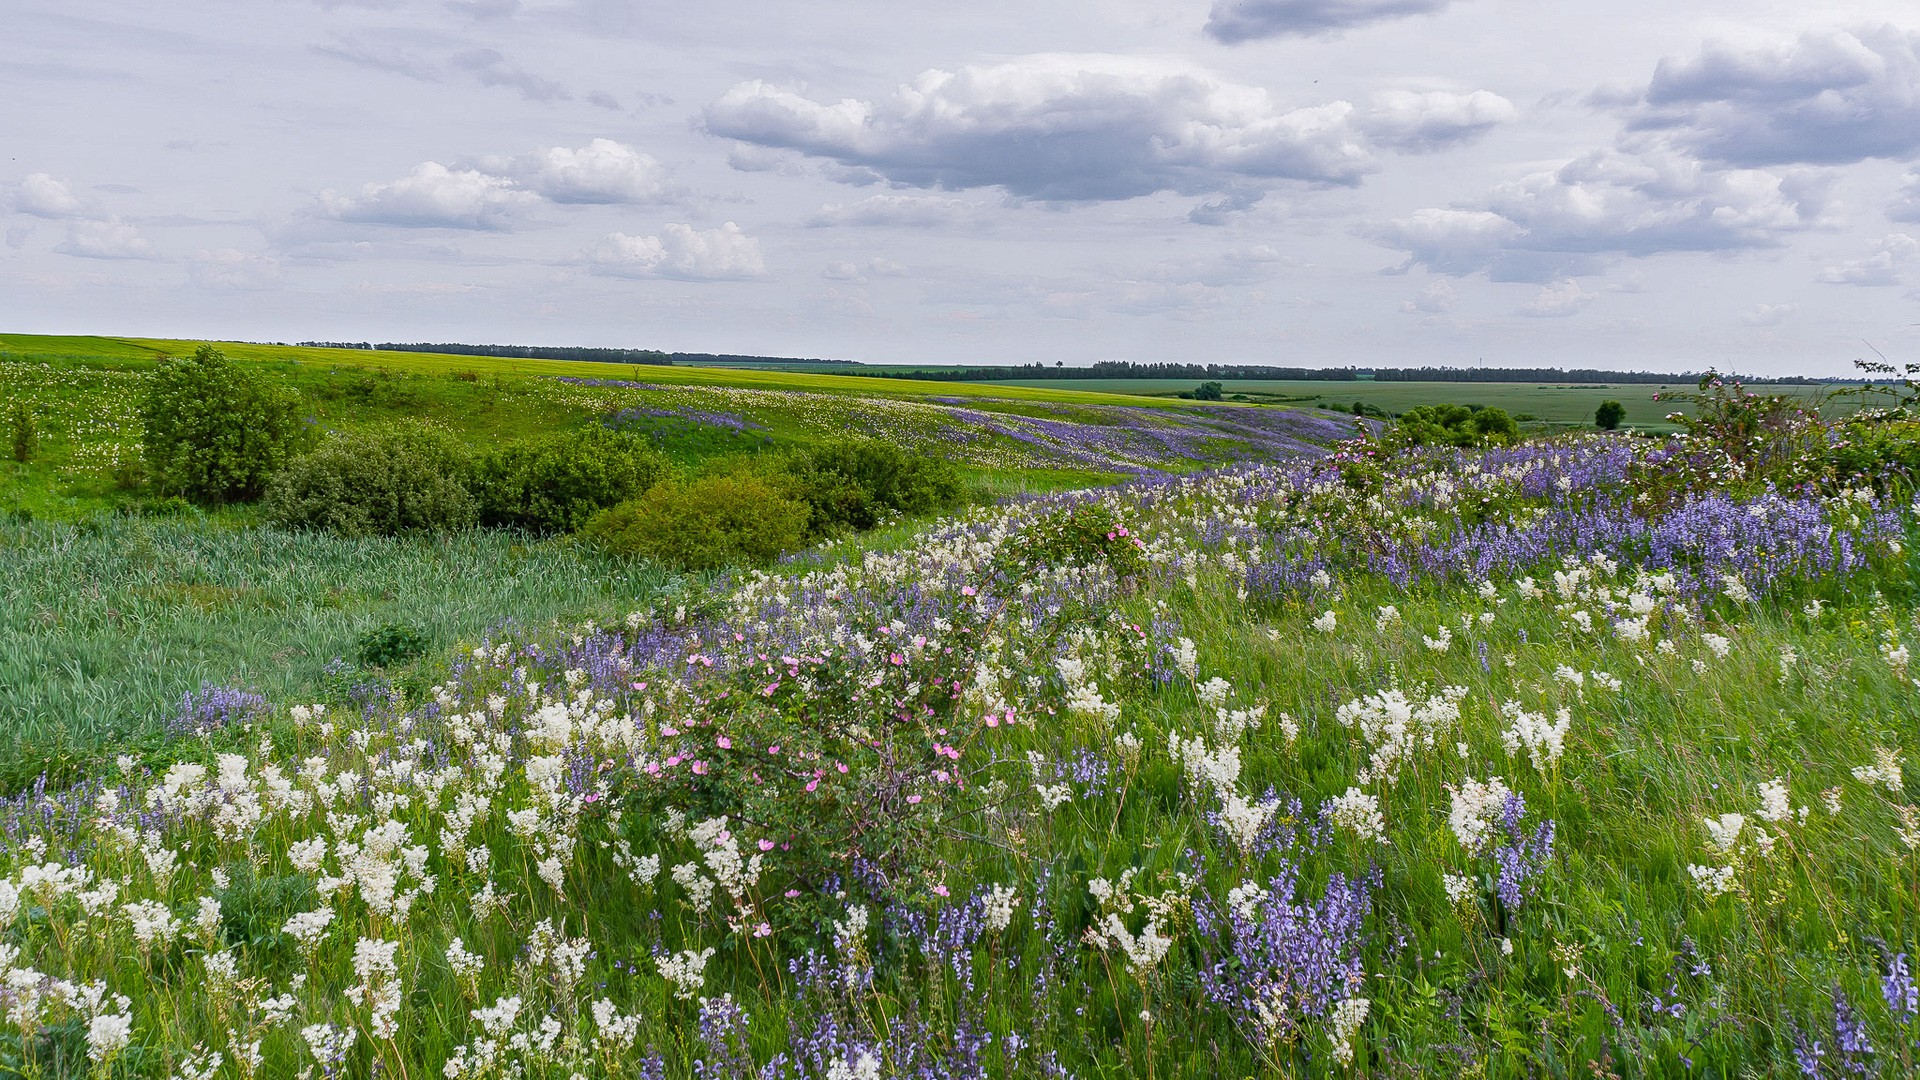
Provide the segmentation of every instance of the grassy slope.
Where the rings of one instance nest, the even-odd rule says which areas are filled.
[[[1670,649],[1578,629],[1553,595],[1529,597],[1505,574],[1491,598],[1459,585],[1403,591],[1360,575],[1341,579],[1335,595],[1250,608],[1229,565],[1213,560],[1191,575],[1159,574],[1114,604],[1122,623],[1086,619],[1093,657],[1128,638],[1118,626],[1169,618],[1196,642],[1198,680],[1225,678],[1231,707],[1267,706],[1263,725],[1238,738],[1241,792],[1273,790],[1304,800],[1300,839],[1281,850],[1247,854],[1210,820],[1219,798],[1185,777],[1167,735],[1224,743],[1192,680],[1158,687],[1104,675],[1102,689],[1123,708],[1113,725],[1064,709],[1035,724],[999,727],[964,745],[978,782],[1005,781],[1005,802],[942,842],[938,883],[953,899],[921,895],[926,928],[966,922],[961,900],[979,886],[1009,886],[1021,900],[1008,927],[959,946],[876,909],[861,948],[877,973],[871,986],[829,977],[804,993],[784,964],[810,947],[836,976],[843,956],[827,923],[845,910],[832,896],[780,897],[791,880],[773,853],[754,899],[783,929],[770,940],[729,932],[717,914],[698,915],[667,867],[702,860],[699,849],[649,820],[618,827],[596,812],[556,815],[532,836],[507,828],[506,811],[539,806],[523,741],[504,782],[484,782],[466,750],[452,791],[472,791],[488,806],[468,841],[492,853],[484,875],[467,870],[416,787],[384,769],[417,731],[372,721],[364,749],[347,737],[358,715],[338,707],[339,734],[274,725],[279,760],[324,752],[330,772],[407,795],[394,812],[442,882],[409,919],[380,919],[350,894],[334,902],[338,923],[309,961],[276,929],[291,915],[321,906],[286,849],[330,830],[321,811],[277,815],[242,841],[188,823],[174,842],[187,861],[167,898],[184,919],[199,895],[218,891],[242,972],[284,988],[293,972],[309,974],[291,1022],[266,1034],[267,1075],[294,1075],[311,1061],[300,1027],[329,1021],[361,1031],[346,1072],[436,1076],[456,1045],[482,1034],[468,1012],[509,994],[525,996],[524,1028],[551,1014],[592,1040],[589,1002],[602,995],[642,1023],[634,1048],[577,1068],[593,1077],[637,1074],[639,1053],[657,1048],[674,1076],[729,1074],[701,1042],[696,1001],[677,999],[656,961],[681,949],[715,949],[698,994],[729,994],[747,1012],[758,1065],[831,1010],[848,1037],[892,1026],[904,1046],[952,1054],[964,1014],[992,1037],[985,1076],[1042,1076],[1041,1053],[1082,1077],[1792,1076],[1790,1022],[1833,1047],[1829,988],[1840,985],[1860,1009],[1887,1076],[1912,1075],[1912,1038],[1880,1002],[1872,936],[1909,951],[1920,938],[1920,862],[1898,839],[1894,802],[1913,800],[1852,778],[1881,745],[1914,754],[1920,697],[1879,652],[1886,631],[1912,636],[1912,615],[1877,603],[1876,585],[1911,587],[1911,565],[1745,605],[1716,597],[1653,625]],[[1325,1016],[1287,1009],[1288,1038],[1264,1044],[1205,999],[1196,975],[1208,948],[1184,906],[1168,922],[1172,951],[1144,973],[1083,939],[1096,914],[1088,883],[1139,867],[1142,892],[1176,888],[1173,871],[1197,872],[1185,895],[1224,906],[1234,885],[1265,882],[1292,861],[1302,869],[1301,903],[1318,900],[1331,873],[1378,876],[1362,947],[1364,979],[1343,991],[1371,999],[1351,1070],[1335,1063]],[[78,933],[29,937],[43,971],[107,981],[131,996],[142,1047],[172,1064],[193,1043],[226,1048],[230,1023],[201,986],[197,944],[148,960],[116,919],[106,948]],[[1367,742],[1334,720],[1336,706],[1385,688],[1464,687],[1460,724],[1414,754],[1397,782],[1362,785],[1381,798],[1385,837],[1307,828],[1367,763]],[[1517,911],[1491,900],[1493,858],[1467,851],[1449,828],[1450,784],[1499,775],[1526,799],[1526,827],[1556,823],[1556,852]],[[343,1003],[360,937],[402,941],[400,1036],[370,1038],[366,1011]],[[1501,702],[1572,713],[1563,757],[1541,767],[1502,745]],[[1732,811],[1749,815],[1738,890],[1716,898],[1693,884],[1687,866],[1727,861],[1708,846],[1701,820]],[[584,976],[563,986],[515,967],[542,918],[593,946]],[[1049,654],[1005,656],[1022,708],[1059,703]],[[1139,520],[1153,544],[1205,531],[1183,514],[1236,516],[1244,508],[1226,497]],[[102,843],[87,856],[98,872],[129,880],[127,900],[156,892],[134,846]],[[534,873],[548,829],[578,831],[561,894]],[[1764,826],[1755,815],[1759,785],[1778,776],[1807,815]],[[602,841],[661,857],[659,873],[642,885],[613,863]],[[454,937],[485,958],[473,988],[452,976],[443,958]],[[275,888],[213,887],[211,869],[252,862]],[[1035,799],[1028,751],[1070,796],[1051,808]],[[502,915],[477,914],[469,898],[483,878],[511,897]],[[532,704],[517,696],[496,726],[530,738]],[[722,731],[751,749],[752,722],[721,715]],[[1452,903],[1442,883],[1444,873],[1471,876],[1471,894]],[[534,673],[554,686],[565,658],[549,654]],[[1771,856],[1752,849],[1756,828],[1781,837]],[[1423,641],[1441,624],[1456,628],[1444,652]],[[776,830],[736,822],[744,847]],[[1119,751],[1118,732],[1140,736],[1136,761]],[[530,652],[494,664],[501,685]],[[1297,741],[1281,736],[1280,711],[1300,722]],[[483,678],[462,709],[482,714]],[[1811,616],[1801,606],[1813,594],[1834,605]],[[1398,604],[1400,622],[1375,620],[1384,603]],[[1597,686],[1596,671],[1620,677],[1619,691]],[[1828,813],[1821,792],[1831,787],[1844,812]],[[648,737],[649,756],[679,750]],[[1731,639],[1722,657],[1705,632]],[[71,899],[52,920],[75,922]],[[1558,667],[1590,680],[1575,690]],[[1013,1033],[1029,1048],[1007,1059]],[[1332,609],[1334,631],[1311,625]]]

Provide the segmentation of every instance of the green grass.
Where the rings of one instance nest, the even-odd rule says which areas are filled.
[[[358,635],[385,624],[409,625],[425,634],[439,655],[504,623],[616,621],[679,584],[677,576],[642,565],[608,562],[575,545],[483,532],[438,540],[352,540],[250,527],[192,516],[174,519],[93,518],[79,523],[0,523],[0,746],[9,764],[0,773],[16,782],[37,774],[33,760],[71,752],[108,752],[122,743],[152,739],[186,694],[204,683],[251,688],[281,702],[318,694],[323,670],[335,658],[353,659]]]
[[[1869,1076],[1913,1075],[1915,1026],[1881,999],[1882,954],[1920,949],[1920,852],[1901,836],[1901,809],[1920,798],[1920,696],[1887,649],[1913,637],[1914,559],[1887,547],[1858,575],[1792,582],[1752,603],[1711,592],[1652,605],[1645,638],[1607,629],[1653,583],[1630,564],[1557,588],[1554,561],[1488,581],[1395,587],[1377,574],[1348,570],[1308,597],[1246,597],[1237,532],[1255,522],[1316,528],[1335,553],[1358,541],[1323,521],[1328,509],[1418,533],[1459,523],[1420,496],[1458,477],[1433,468],[1400,500],[1330,489],[1312,506],[1257,500],[1232,476],[1107,498],[1147,546],[1151,571],[1124,587],[1095,568],[1008,567],[999,544],[1044,508],[998,508],[956,528],[887,530],[718,596],[667,600],[644,627],[617,638],[531,625],[498,652],[431,673],[445,692],[367,709],[341,694],[319,718],[285,709],[251,728],[148,751],[123,779],[127,793],[22,807],[0,866],[16,882],[55,856],[119,886],[112,918],[84,916],[80,896],[43,885],[6,920],[20,964],[129,995],[134,1039],[117,1060],[127,1076],[167,1078],[190,1056],[260,1041],[261,1075],[301,1075],[320,1024],[355,1032],[340,1074],[429,1077],[488,1038],[479,1011],[513,998],[521,1036],[557,1023],[547,1050],[501,1049],[529,1078],[630,1077],[655,1053],[666,1076],[747,1076],[822,1025],[886,1057],[885,1068],[1024,1080],[1056,1065],[1088,1077],[1791,1077],[1796,1027],[1835,1053],[1831,995],[1844,992],[1876,1048]],[[1325,1004],[1278,1000],[1279,1036],[1267,1038],[1209,995],[1208,979],[1249,980],[1259,961],[1221,961],[1235,935],[1201,926],[1296,871],[1282,901],[1313,907],[1340,876],[1366,882],[1361,932],[1329,948],[1358,967],[1333,993],[1369,1004],[1342,1066]],[[1497,856],[1466,846],[1452,818],[1458,789],[1494,777],[1524,798],[1523,833],[1553,823],[1553,844],[1517,906],[1496,899]],[[1449,686],[1458,715],[1414,727],[1392,777],[1365,776],[1386,736],[1340,722],[1341,708],[1387,690],[1420,700]],[[845,854],[808,865],[809,825],[830,830],[854,819],[871,854],[900,829],[889,896]],[[1167,951],[1131,965],[1094,890],[1135,871],[1118,924],[1131,938],[1159,911]],[[1508,704],[1570,719],[1559,754],[1538,761],[1509,737]],[[1282,796],[1268,839],[1244,846],[1223,825],[1229,795],[1254,800]],[[83,1049],[86,1018],[53,1004],[36,1055]],[[1354,789],[1378,798],[1379,836],[1330,815]],[[1004,929],[983,929],[975,892],[995,886],[1018,898]],[[1856,776],[1884,748],[1905,759],[1909,777],[1892,788]],[[132,905],[147,900],[184,925],[142,944]],[[286,929],[293,916],[326,910],[332,921],[309,954]],[[729,1004],[747,1014],[737,1043],[716,1047],[702,1038]],[[1704,820],[1745,814],[1736,852],[1714,850]],[[1193,667],[1155,682],[1145,666],[1185,638]],[[662,960],[712,949],[682,996]],[[348,993],[368,981],[394,1008],[392,1029]],[[1783,820],[1762,820],[1761,785],[1779,779],[1789,804]],[[1736,887],[1715,896],[1688,868],[1731,865]],[[249,1032],[266,994],[289,993],[287,1018]],[[595,1013],[600,1000],[638,1023],[626,1044]],[[221,781],[179,767],[231,753]],[[553,933],[578,945],[578,968],[551,959]],[[1326,917],[1302,909],[1288,929],[1308,941]],[[1196,773],[1194,742],[1235,757]],[[465,976],[448,959],[454,941],[482,963]],[[220,904],[205,931],[191,926],[205,896]],[[1560,497],[1507,495],[1517,512]],[[978,1074],[966,1071],[968,1044],[986,1046]],[[150,838],[131,811],[155,808]],[[1008,704],[1021,722],[982,722]],[[1843,524],[1851,503],[1819,508]]]

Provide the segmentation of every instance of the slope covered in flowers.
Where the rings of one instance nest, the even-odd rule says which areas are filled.
[[[375,683],[337,699],[213,717],[174,762],[123,760],[116,774],[9,806],[0,876],[1,1062],[28,1075],[698,1077],[1425,1075],[1900,1075],[1914,1066],[1919,1005],[1908,969],[1920,916],[1911,545],[1916,506],[1866,488],[1666,483],[1687,460],[1667,444],[1597,437],[1490,452],[1379,456],[1357,449],[1315,462],[1152,481],[974,511],[893,550],[838,550],[618,624],[512,634],[465,645],[443,684],[418,701]]]

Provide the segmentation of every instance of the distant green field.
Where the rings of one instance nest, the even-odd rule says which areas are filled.
[[[1476,404],[1502,408],[1513,414],[1528,414],[1545,423],[1590,425],[1596,408],[1603,400],[1618,399],[1627,410],[1626,427],[1665,432],[1675,427],[1664,419],[1671,412],[1685,410],[1680,404],[1654,400],[1654,395],[1694,389],[1692,381],[1678,380],[1671,384],[1556,385],[1527,383],[1404,382],[1307,380],[1242,380],[1222,382],[1226,394],[1245,394],[1256,400],[1283,400],[1305,406],[1323,406],[1347,411],[1356,400],[1394,414],[1418,405],[1439,403]],[[1114,379],[1110,380],[1022,380],[984,385],[1034,388],[1071,386],[1088,391],[1161,397],[1193,390],[1197,380]],[[1749,384],[1749,389],[1815,400],[1822,388],[1793,385]]]

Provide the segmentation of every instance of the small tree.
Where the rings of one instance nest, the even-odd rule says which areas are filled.
[[[1595,416],[1595,422],[1598,428],[1609,431],[1616,430],[1624,419],[1625,413],[1624,406],[1617,400],[1609,399],[1604,401],[1598,406]]]
[[[31,461],[37,453],[38,443],[38,432],[32,412],[25,402],[16,402],[12,411],[12,455],[15,462],[26,463]]]
[[[163,494],[177,494],[207,505],[258,499],[274,475],[301,443],[298,397],[259,374],[236,365],[217,348],[202,344],[189,360],[165,360],[146,383],[141,415],[145,426],[144,453],[150,476]]]
[[[1220,401],[1223,397],[1223,384],[1216,381],[1203,382],[1193,393],[1194,400],[1213,401]]]

